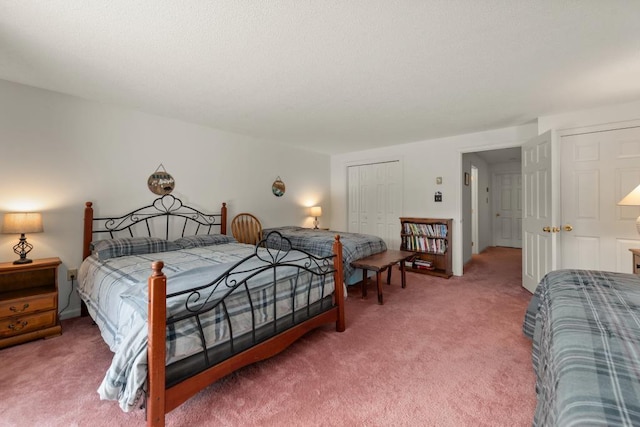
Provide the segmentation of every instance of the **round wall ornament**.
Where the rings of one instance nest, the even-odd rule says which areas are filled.
[[[276,180],[273,182],[272,186],[272,190],[273,194],[277,197],[280,197],[284,195],[285,191],[285,185],[283,181],[281,180],[279,176],[278,176]]]
[[[173,177],[165,170],[163,165],[161,163],[154,173],[149,176],[148,181],[148,187],[153,194],[162,195],[170,194],[173,190],[175,186],[175,181]]]

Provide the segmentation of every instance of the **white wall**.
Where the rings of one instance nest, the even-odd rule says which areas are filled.
[[[304,206],[319,205],[324,207],[323,223],[332,221],[329,191],[330,160],[328,156],[217,131],[206,127],[93,102],[0,80],[0,139],[2,146],[0,162],[0,180],[3,184],[0,212],[30,210],[42,211],[45,232],[26,236],[35,248],[30,254],[31,258],[59,256],[63,262],[59,276],[61,309],[66,304],[71,285],[66,280],[66,269],[78,267],[81,263],[82,221],[85,201],[93,201],[97,215],[120,214],[149,203],[156,197],[147,187],[147,178],[161,163],[177,182],[173,194],[201,210],[218,212],[222,202],[227,202],[230,218],[241,210],[257,214],[265,227],[293,224],[311,226],[313,220]],[[18,235],[0,235],[0,259],[8,261],[16,259],[11,247],[18,241]],[[279,198],[272,195],[271,184],[279,176],[286,183],[286,194]],[[79,301],[74,294],[72,304],[62,317],[70,317],[79,314]]]
[[[403,216],[446,218],[454,218],[453,234],[453,269],[455,275],[462,275],[463,249],[461,224],[462,216],[462,188],[463,184],[462,161],[462,153],[516,146],[537,135],[537,124],[531,124],[522,126],[506,128],[477,133],[437,139],[350,153],[331,157],[331,228],[338,230],[347,230],[347,165],[390,160],[399,160],[403,161],[404,205],[401,210]],[[433,197],[436,191],[443,192],[443,202],[435,203]],[[435,179],[439,176],[443,176],[443,185],[437,185]]]

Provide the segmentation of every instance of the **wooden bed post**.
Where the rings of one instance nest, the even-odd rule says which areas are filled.
[[[83,260],[91,255],[90,245],[92,240],[93,222],[93,214],[92,202],[85,202],[84,218],[83,239]]]
[[[224,235],[228,234],[227,233],[227,207],[225,202],[222,203],[221,214],[221,229],[220,233]]]
[[[342,244],[340,241],[340,236],[336,234],[333,246],[333,251],[335,255],[334,262],[334,267],[335,271],[334,275],[335,289],[334,296],[335,294],[335,301],[338,311],[338,317],[336,323],[336,330],[339,332],[343,332],[346,327],[345,319],[344,298],[345,298],[344,291],[343,260]]]
[[[152,265],[152,274],[148,280],[148,325],[149,329],[148,336],[148,394],[146,404],[147,426],[165,426],[165,379],[166,347],[166,277],[161,270],[165,264],[161,261],[154,261]]]

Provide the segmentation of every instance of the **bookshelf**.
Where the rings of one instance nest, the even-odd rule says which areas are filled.
[[[448,278],[452,276],[452,258],[451,254],[452,228],[452,219],[417,218],[413,217],[401,217],[401,250],[416,252],[416,256],[411,264],[404,267],[409,271],[438,276]]]

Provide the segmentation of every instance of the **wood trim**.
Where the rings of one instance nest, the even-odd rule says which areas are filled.
[[[148,347],[148,385],[147,412],[147,426],[165,426],[165,420],[164,415],[166,411],[165,404],[166,352],[166,277],[162,271],[164,265],[162,261],[154,261],[152,265],[152,274],[148,280],[148,314],[149,324]]]
[[[85,205],[84,216],[83,239],[83,260],[88,257],[91,253],[90,245],[92,240],[93,222],[94,212],[92,206],[92,202],[86,202]]]
[[[174,409],[204,388],[227,375],[251,364],[270,358],[283,351],[308,332],[324,324],[336,319],[336,307],[283,332],[220,363],[166,390],[166,411],[168,412]]]
[[[343,332],[346,328],[344,304],[345,294],[344,296],[343,267],[343,247],[339,235],[336,235],[333,245],[333,252],[335,256],[334,261],[334,270],[335,268],[334,279],[335,288],[334,295],[334,303],[337,307],[336,330],[339,332]]]
[[[228,234],[227,233],[227,206],[225,202],[222,203],[221,212],[221,229],[220,233],[224,235]]]

